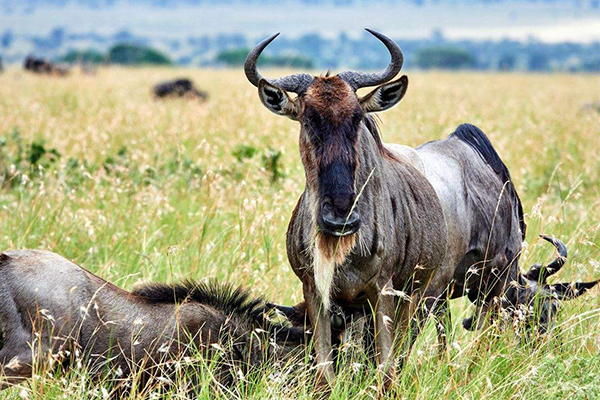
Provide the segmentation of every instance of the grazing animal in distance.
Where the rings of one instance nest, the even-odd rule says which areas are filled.
[[[57,358],[67,365],[73,359],[68,356],[79,352],[86,361],[91,377],[100,377],[103,372],[119,370],[126,376],[137,371],[150,378],[159,364],[202,353],[212,357],[219,347],[221,352],[215,374],[219,383],[227,385],[233,381],[239,369],[248,370],[268,361],[272,362],[289,353],[305,342],[304,326],[292,326],[288,323],[273,321],[264,315],[270,308],[259,298],[251,298],[246,290],[215,282],[201,283],[187,282],[176,285],[154,284],[141,287],[131,292],[123,290],[56,254],[50,252],[33,250],[18,250],[0,253],[0,320],[3,346],[0,350],[0,388],[4,389],[32,376],[32,365],[39,365],[50,357]]]
[[[583,113],[590,112],[600,113],[600,101],[594,101],[585,104],[582,106],[580,112]]]
[[[28,56],[24,62],[24,69],[35,73],[42,74],[54,75],[59,76],[65,76],[69,74],[69,69],[61,66],[56,65],[50,61],[40,58],[36,58],[32,56]]]
[[[292,215],[287,234],[287,252],[292,268],[301,281],[308,314],[314,333],[318,382],[320,386],[333,380],[330,305],[334,303],[347,308],[372,308],[375,313],[375,336],[376,358],[387,389],[392,381],[395,369],[394,357],[416,306],[434,272],[444,260],[447,237],[443,210],[435,190],[422,173],[404,155],[397,155],[383,144],[375,123],[370,113],[389,109],[400,101],[406,92],[408,81],[406,75],[389,83],[400,71],[403,63],[402,52],[397,44],[382,34],[369,30],[390,52],[392,61],[384,71],[371,74],[348,71],[332,76],[315,77],[308,74],[299,74],[276,79],[265,79],[257,70],[257,60],[262,51],[277,35],[272,36],[259,44],[248,54],[244,70],[249,81],[257,87],[261,101],[271,111],[300,122],[300,153],[306,176],[306,186]],[[355,93],[360,87],[378,86],[374,91],[360,98]],[[399,290],[407,295],[400,301],[393,295]],[[293,100],[287,92],[294,92],[299,96]]]
[[[205,100],[209,97],[207,93],[197,89],[192,81],[185,78],[162,82],[153,87],[154,94],[157,98],[174,97],[184,97],[197,98],[201,100]]]

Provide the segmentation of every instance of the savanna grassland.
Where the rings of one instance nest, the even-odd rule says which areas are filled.
[[[248,287],[254,294],[288,305],[301,300],[301,285],[286,262],[285,245],[286,225],[304,184],[304,172],[298,156],[298,123],[270,114],[259,102],[256,89],[246,81],[241,71],[108,68],[92,76],[75,73],[65,78],[35,76],[12,68],[0,76],[0,249],[35,248],[52,250],[124,288],[151,281],[165,282],[213,277]],[[460,122],[473,122],[488,134],[507,165],[523,201],[529,230],[521,265],[547,261],[555,254],[553,248],[536,236],[546,232],[564,240],[570,251],[569,262],[552,282],[600,278],[600,113],[579,111],[585,103],[600,100],[600,76],[591,76],[408,72],[410,83],[406,97],[398,106],[380,116],[384,140],[413,146],[449,135]],[[453,301],[454,325],[450,349],[441,359],[437,354],[435,331],[431,323],[416,345],[407,366],[398,378],[390,398],[421,399],[599,399],[600,395],[600,299],[597,291],[566,304],[552,333],[535,344],[524,344],[514,330],[503,331],[493,326],[476,333],[463,331],[459,321],[473,310],[465,301]],[[301,359],[248,376],[225,397],[264,399],[311,398],[313,369]],[[109,394],[102,383],[90,383],[84,367],[69,372],[37,370],[33,380],[1,394],[2,398],[60,399],[101,398]],[[375,397],[377,383],[373,369],[358,355],[345,360],[332,394],[333,399]],[[151,85],[161,80],[187,75],[212,96],[208,102],[181,100],[155,101],[150,94]],[[202,398],[216,398],[208,369],[196,372],[205,378],[197,394]],[[164,398],[183,398],[184,376]]]

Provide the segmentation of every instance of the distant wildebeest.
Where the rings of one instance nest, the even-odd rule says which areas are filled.
[[[518,263],[526,228],[521,203],[506,167],[484,133],[473,125],[462,124],[446,139],[430,142],[416,149],[396,144],[385,144],[370,113],[389,109],[400,101],[406,92],[408,81],[406,75],[389,83],[401,69],[403,57],[399,46],[384,35],[369,31],[384,43],[391,53],[392,61],[384,72],[369,74],[349,71],[333,76],[314,77],[308,74],[298,74],[276,79],[265,79],[258,71],[256,65],[259,55],[277,34],[263,41],[249,53],[245,66],[246,77],[258,88],[261,101],[271,111],[300,122],[300,154],[305,169],[306,187],[291,218],[287,236],[288,255],[292,268],[302,281],[307,310],[313,327],[320,381],[332,379],[329,306],[332,301],[344,309],[375,310],[375,353],[378,365],[388,369],[386,385],[393,375],[392,349],[405,342],[407,351],[431,311],[446,324],[438,324],[440,340],[445,343],[445,325],[450,322],[447,300],[467,295],[476,306],[475,319],[466,320],[464,325],[479,327],[487,314],[495,307],[495,300],[506,294],[517,302],[524,300],[523,290],[506,291],[508,283],[520,281]],[[417,318],[408,341],[403,338],[414,309]],[[381,85],[361,99],[356,94],[357,88]],[[287,92],[297,93],[297,98],[291,98]]]
[[[0,319],[3,346],[0,351],[0,388],[5,388],[31,376],[33,366],[52,358],[58,363],[68,364],[76,353],[88,363],[90,375],[99,378],[103,372],[119,370],[124,379],[132,372],[143,371],[144,376],[155,373],[157,365],[200,354],[213,355],[220,348],[220,362],[215,374],[219,384],[230,384],[239,370],[247,370],[268,360],[272,361],[290,352],[305,341],[304,327],[276,321],[266,317],[265,313],[271,308],[260,299],[253,299],[242,289],[213,282],[172,285],[157,284],[144,286],[130,292],[121,289],[54,253],[34,250],[18,250],[0,253]]]
[[[209,97],[207,93],[197,89],[192,81],[184,78],[160,83],[154,86],[154,93],[157,98],[172,97],[188,97],[197,98],[201,100],[205,100]]]
[[[595,102],[590,102],[585,104],[581,109],[580,111],[583,112],[593,112],[600,113],[600,101],[593,101]]]
[[[55,64],[47,60],[30,56],[28,56],[24,62],[24,69],[36,73],[53,75],[64,76],[69,74],[69,69]]]

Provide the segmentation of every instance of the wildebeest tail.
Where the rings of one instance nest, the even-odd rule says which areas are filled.
[[[451,136],[455,136],[472,147],[495,172],[503,183],[507,183],[507,190],[517,211],[523,241],[526,235],[526,224],[524,220],[522,204],[520,199],[512,182],[509,171],[494,148],[488,137],[477,127],[471,124],[461,124]]]

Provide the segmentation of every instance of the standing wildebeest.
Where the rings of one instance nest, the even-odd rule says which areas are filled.
[[[68,69],[64,67],[58,66],[51,62],[44,59],[29,56],[25,59],[23,68],[34,73],[55,75],[62,76],[68,75],[69,71]]]
[[[191,80],[183,78],[184,79],[177,79],[173,81],[162,82],[154,86],[153,92],[157,98],[172,97],[193,97],[201,100],[205,100],[209,97],[207,93],[197,89]]]
[[[387,322],[401,326],[396,333],[400,337],[407,326],[410,307],[406,298],[411,295],[418,317],[408,344],[408,350],[430,311],[437,316],[448,316],[447,299],[467,295],[477,306],[476,317],[485,316],[494,306],[494,299],[506,294],[504,305],[508,310],[515,304],[527,305],[535,288],[523,286],[518,263],[526,228],[521,204],[506,167],[483,132],[472,125],[462,124],[447,139],[430,142],[416,149],[394,144],[384,144],[369,113],[388,109],[398,103],[406,92],[408,81],[406,76],[387,84],[401,69],[402,53],[395,43],[383,35],[370,31],[386,45],[392,56],[392,62],[384,72],[375,74],[344,72],[334,76],[315,77],[302,74],[271,80],[264,79],[256,69],[257,57],[277,35],[268,38],[253,49],[246,60],[245,70],[249,81],[258,87],[261,101],[270,111],[301,122],[300,152],[306,175],[306,187],[292,216],[287,235],[288,256],[293,269],[302,281],[308,314],[315,329],[315,343],[321,376],[331,379],[333,375],[330,354],[328,314],[330,298],[346,310],[375,309],[375,347],[378,364],[389,364],[393,342]],[[357,88],[385,83],[360,99],[356,94]],[[473,319],[466,319],[465,326],[479,327],[484,318],[479,318],[473,326]],[[445,326],[438,323],[440,339],[445,344]],[[293,100],[286,91],[296,92],[299,96]],[[593,286],[594,282],[582,285],[581,289]],[[507,292],[506,285],[515,282]],[[399,312],[394,315],[395,302]]]
[[[313,77],[306,73],[273,80],[264,79],[255,67],[260,53],[277,35],[268,38],[251,51],[246,60],[245,71],[250,82],[258,87],[260,99],[269,110],[301,122],[300,151],[306,174],[306,187],[292,216],[287,235],[287,251],[293,270],[302,281],[305,301],[314,332],[319,382],[332,381],[334,374],[331,357],[330,301],[345,306],[363,307],[368,303],[375,311],[377,361],[385,375],[385,387],[389,385],[394,374],[393,357],[395,332],[400,336],[407,330],[412,307],[444,258],[446,246],[446,227],[442,207],[434,189],[423,174],[417,170],[407,158],[398,155],[383,144],[370,113],[385,110],[398,103],[405,93],[408,81],[405,75],[393,82],[384,84],[362,98],[357,97],[356,90],[362,87],[379,85],[392,79],[402,69],[403,57],[400,48],[390,39],[376,32],[369,31],[385,44],[393,58],[385,71],[373,74],[346,72],[333,76]],[[414,300],[395,303],[394,288],[406,291]],[[298,93],[297,99],[290,98],[286,91]]]
[[[93,377],[99,377],[103,372],[119,370],[126,376],[134,370],[144,371],[145,375],[155,373],[158,366],[204,350],[215,352],[214,348],[223,348],[222,365],[216,370],[218,381],[223,384],[230,383],[238,370],[259,365],[266,360],[285,354],[304,341],[304,328],[270,321],[263,313],[270,308],[260,299],[251,299],[246,291],[214,283],[186,283],[178,285],[149,285],[130,292],[121,289],[51,252],[28,250],[20,250],[0,253],[0,322],[4,344],[0,351],[0,389],[5,388],[31,376],[33,363],[62,355],[78,353],[88,360],[89,371]]]

